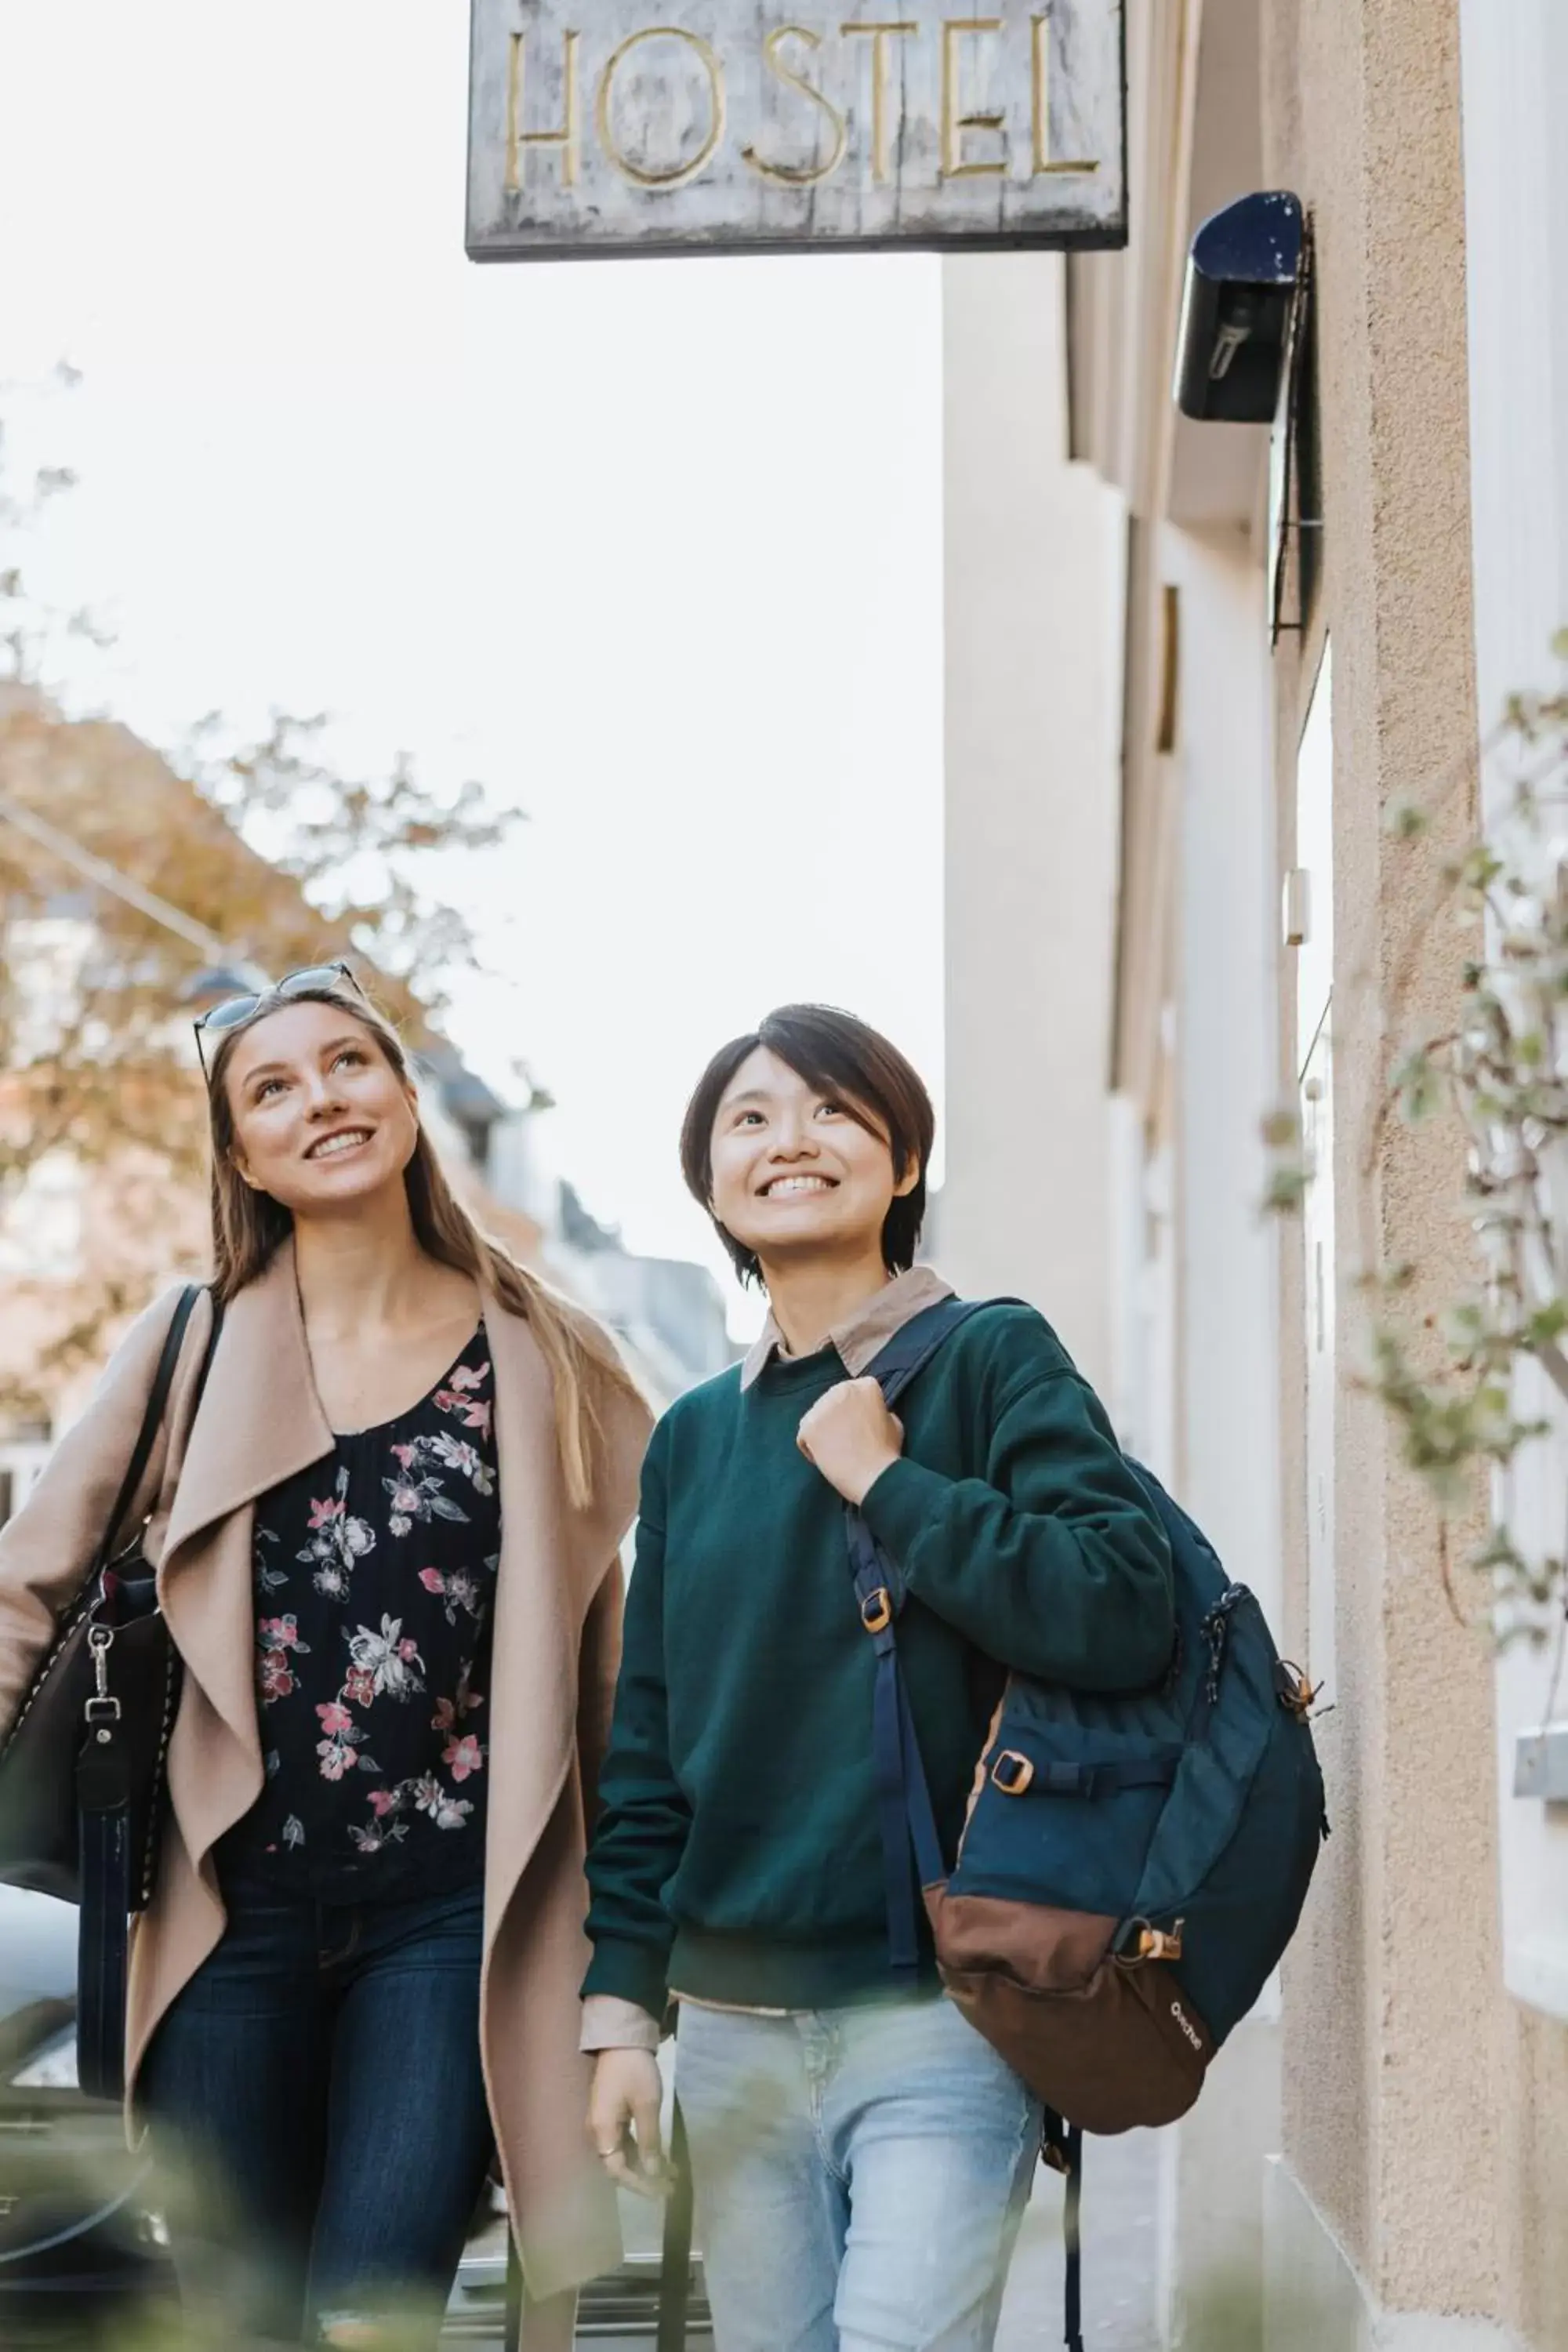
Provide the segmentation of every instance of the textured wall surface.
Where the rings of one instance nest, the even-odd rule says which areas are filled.
[[[1506,2087],[1516,2122],[1505,2140],[1505,2219],[1509,2312],[1535,2352],[1568,2352],[1568,2031],[1560,2021],[1510,2004],[1513,2039],[1512,2065]]]
[[[1437,863],[1468,820],[1461,788],[1429,845],[1415,852],[1390,841],[1388,814],[1462,767],[1476,740],[1469,567],[1464,222],[1457,13],[1451,0],[1289,0],[1266,13],[1270,184],[1296,186],[1313,214],[1325,521],[1321,599],[1313,634],[1278,665],[1281,803],[1289,843],[1294,754],[1324,625],[1333,641],[1337,1279],[1347,1360],[1366,1323],[1359,1274],[1412,1259],[1421,1265],[1412,1319],[1452,1296],[1469,1276],[1468,1236],[1456,1213],[1463,1167],[1457,1136],[1378,1122],[1388,1058],[1399,1037],[1453,1011],[1460,951],[1450,929],[1433,921]],[[1291,2168],[1381,2304],[1395,2311],[1500,2315],[1509,2303],[1501,2168],[1514,2123],[1504,2096],[1509,2018],[1499,1990],[1490,1675],[1479,1642],[1453,1625],[1441,1597],[1437,1526],[1421,1491],[1398,1463],[1379,1408],[1347,1388],[1335,1428],[1339,1706],[1322,1738],[1336,1832],[1286,1990],[1286,2150]],[[1300,1356],[1286,1401],[1288,1478],[1300,1516]],[[1300,1329],[1300,1269],[1288,1287],[1287,1329]]]

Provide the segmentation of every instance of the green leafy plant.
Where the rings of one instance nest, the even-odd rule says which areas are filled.
[[[1462,1565],[1500,1643],[1562,1641],[1568,1601],[1568,1533],[1554,1550],[1524,1542],[1513,1529],[1514,1476],[1523,1454],[1551,1434],[1550,1394],[1568,1402],[1568,692],[1515,695],[1488,751],[1488,808],[1468,845],[1437,866],[1440,903],[1430,911],[1451,921],[1461,968],[1458,1013],[1449,1027],[1405,1045],[1393,1066],[1379,1132],[1390,1116],[1418,1129],[1446,1115],[1458,1120],[1465,1146],[1464,1212],[1475,1239],[1475,1286],[1434,1314],[1416,1318],[1401,1305],[1419,1269],[1403,1265],[1363,1277],[1373,1305],[1369,1360],[1360,1380],[1394,1421],[1405,1462],[1422,1477],[1447,1522],[1473,1502],[1478,1476],[1490,1474],[1494,1502],[1489,1531]],[[1292,1210],[1313,1178],[1292,1112],[1265,1123],[1273,1160],[1267,1206]],[[1393,838],[1410,846],[1431,839],[1437,802],[1399,808],[1389,824]],[[1444,1580],[1456,1610],[1462,1610],[1445,1542]],[[1553,649],[1568,661],[1568,631]]]

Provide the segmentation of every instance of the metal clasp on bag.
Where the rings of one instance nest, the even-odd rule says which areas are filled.
[[[1119,1940],[1115,1956],[1123,1966],[1131,1968],[1147,1961],[1175,1962],[1182,1958],[1184,1918],[1178,1918],[1166,1929],[1156,1928],[1145,1918],[1136,1917],[1128,1922]]]
[[[109,1744],[112,1735],[106,1726],[119,1723],[122,1713],[121,1702],[110,1693],[108,1686],[108,1656],[115,1637],[112,1628],[94,1624],[88,1632],[88,1643],[92,1654],[95,1677],[95,1693],[86,1701],[84,1717],[89,1726],[97,1727],[96,1738],[99,1744]]]
[[[1309,1721],[1323,1685],[1312,1684],[1308,1675],[1291,1661],[1279,1660],[1275,1669],[1276,1695],[1279,1704],[1296,1721],[1305,1724]]]
[[[860,1603],[860,1614],[863,1626],[868,1633],[874,1635],[886,1629],[892,1622],[892,1610],[890,1594],[884,1585],[878,1588],[865,1598]]]

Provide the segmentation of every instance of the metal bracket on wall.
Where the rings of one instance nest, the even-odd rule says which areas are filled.
[[[1302,633],[1307,625],[1303,617],[1291,620],[1281,619],[1277,613],[1271,623],[1271,641],[1276,643],[1279,635]],[[1321,519],[1299,519],[1282,523],[1281,534],[1321,530],[1324,527]],[[1298,585],[1300,582],[1300,570],[1298,565]]]
[[[1515,1744],[1514,1795],[1555,1803],[1568,1803],[1568,1721],[1561,1721],[1519,1732]]]
[[[1296,283],[1290,310],[1279,411],[1270,437],[1270,514],[1273,536],[1270,588],[1270,647],[1275,647],[1281,634],[1302,634],[1308,622],[1301,593],[1300,534],[1324,529],[1323,517],[1291,516],[1290,507],[1299,487],[1299,455],[1304,373],[1313,278],[1313,242],[1310,219],[1305,221]],[[1287,556],[1293,541],[1297,550],[1296,579],[1298,611],[1295,619],[1283,618]]]

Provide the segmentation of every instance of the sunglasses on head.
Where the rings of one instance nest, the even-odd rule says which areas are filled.
[[[264,1007],[345,984],[363,998],[363,992],[348,963],[342,961],[300,968],[258,992],[247,992],[224,1000],[198,1017],[193,1024],[204,1076],[208,1074],[204,1044],[204,1034],[210,1032],[220,1034],[246,1024]]]

